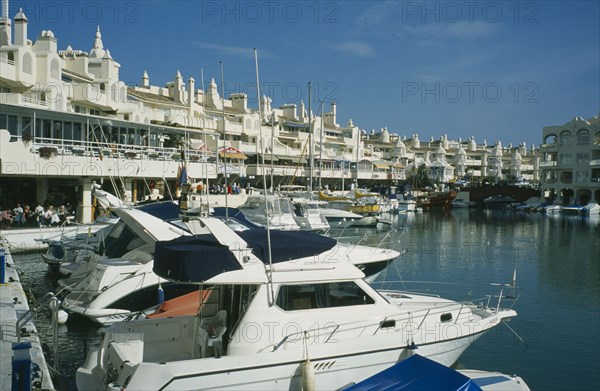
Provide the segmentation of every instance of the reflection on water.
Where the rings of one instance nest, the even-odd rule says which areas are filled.
[[[496,327],[473,344],[459,360],[463,367],[519,374],[535,390],[596,390],[600,388],[600,248],[600,221],[571,217],[486,210],[465,210],[441,211],[391,216],[395,228],[391,231],[352,227],[340,233],[346,241],[407,251],[376,281],[379,286],[412,287],[425,288],[450,298],[475,300],[487,294],[497,295],[501,289],[510,290],[490,283],[510,283],[515,269],[520,295],[516,302],[503,301],[503,306],[513,305],[519,315],[508,324],[519,336],[505,326]],[[61,329],[60,368],[72,374],[83,359],[85,348],[97,338],[98,328],[90,323],[76,323]],[[46,272],[46,267],[39,255],[15,256],[17,265],[23,271],[22,281],[29,286],[37,297],[55,288],[55,276]],[[40,315],[38,325],[44,340],[51,343],[51,332],[48,325],[49,315],[47,311]],[[427,281],[431,283],[413,283],[409,281]]]

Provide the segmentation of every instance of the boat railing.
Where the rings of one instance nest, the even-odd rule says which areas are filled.
[[[455,289],[447,289],[442,291],[438,288],[441,286],[456,287],[460,287],[464,293],[465,284],[446,282],[429,281],[385,280],[385,276],[383,280],[370,283],[380,292],[397,292],[400,294],[414,294],[424,296],[439,298],[441,293],[445,296],[461,294]],[[503,284],[494,283],[484,286],[491,286],[500,288],[499,294],[485,294],[481,293],[481,297],[473,298],[474,287],[468,288],[463,296],[461,303],[465,304],[470,303],[479,303],[478,305],[483,308],[484,312],[491,307],[492,299],[496,299],[496,311],[500,308],[501,303],[511,302],[507,309],[512,309],[520,297],[521,288],[511,284]],[[431,288],[417,289],[407,289],[407,284],[432,285],[436,285],[436,293],[430,293]],[[396,289],[397,286],[401,286],[401,289]],[[476,288],[483,289],[483,286]],[[382,287],[387,285],[387,289]]]
[[[457,323],[460,315],[465,307],[469,307],[479,309],[480,306],[468,301],[464,302],[446,302],[436,303],[434,308],[430,308],[412,311],[405,311],[388,314],[384,319],[375,321],[355,321],[340,323],[330,322],[321,327],[313,328],[297,331],[287,334],[272,347],[272,352],[276,351],[282,347],[286,342],[296,342],[303,338],[307,338],[307,335],[313,334],[313,340],[319,341],[323,337],[323,343],[334,342],[339,342],[332,338],[340,333],[350,333],[357,332],[363,335],[366,331],[375,336],[382,328],[382,324],[388,322],[396,327],[397,324],[404,324],[403,329],[410,334],[414,334],[420,330],[427,320],[435,318],[436,323],[440,321],[439,315],[457,310],[458,314],[454,320],[453,324]],[[495,311],[488,307],[484,307],[485,311],[491,310],[494,314],[500,310],[499,306]],[[484,312],[481,316],[482,318],[486,317]],[[432,303],[428,300],[426,303]]]

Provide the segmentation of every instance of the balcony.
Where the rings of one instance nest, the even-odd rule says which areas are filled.
[[[559,164],[558,163],[557,161],[543,161],[541,162],[540,163],[540,167],[555,167]]]
[[[600,159],[592,159],[594,160],[590,160],[589,163],[590,166],[600,166]]]
[[[0,57],[0,79],[3,79],[11,81],[15,81],[16,77],[16,70],[15,65],[13,60],[9,60],[8,58],[4,57]]]
[[[17,93],[0,93],[0,103],[6,104],[10,104],[22,106],[33,106],[31,105],[37,106],[48,107],[48,103],[49,102],[30,97]]]
[[[539,147],[542,149],[556,149],[558,145],[557,143],[551,143],[549,144],[543,144]]]

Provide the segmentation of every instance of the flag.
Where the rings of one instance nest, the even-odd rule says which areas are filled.
[[[186,165],[187,164],[183,163],[179,166],[178,171],[176,187],[178,188],[182,188],[181,187],[188,182],[187,171]]]

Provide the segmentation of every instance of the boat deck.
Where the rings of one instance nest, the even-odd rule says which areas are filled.
[[[32,386],[39,380],[42,389],[53,390],[54,387],[38,335],[36,326],[33,319],[28,321],[17,331],[16,320],[30,309],[29,305],[8,247],[0,235],[0,247],[6,251],[6,269],[5,284],[0,285],[0,390],[6,390],[11,389],[13,349],[13,344],[18,342],[17,333],[21,333],[21,343],[29,342],[31,346],[30,353],[31,361],[39,367],[38,372],[32,368],[32,374],[37,373],[37,377],[32,378]]]

